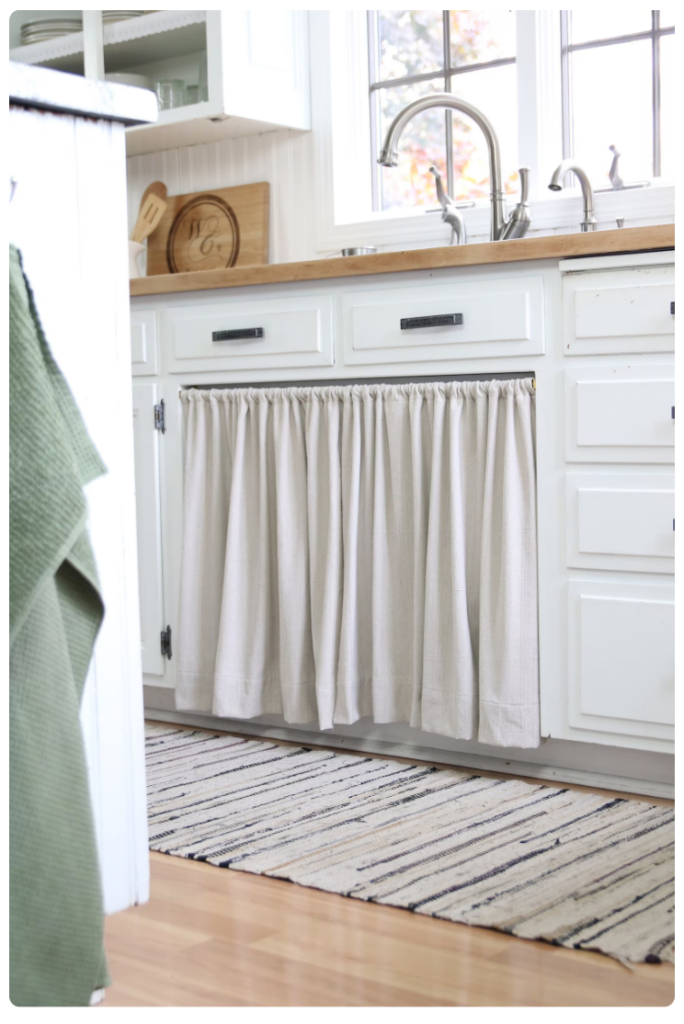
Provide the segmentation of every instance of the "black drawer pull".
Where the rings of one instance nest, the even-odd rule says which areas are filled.
[[[447,314],[401,319],[400,324],[401,330],[442,326],[454,326],[463,324],[463,314],[458,313]]]
[[[218,331],[212,333],[212,342],[259,339],[264,337],[264,328],[251,328],[249,329],[242,329]]]
[[[675,316],[675,301],[671,301],[670,306],[670,313]]]

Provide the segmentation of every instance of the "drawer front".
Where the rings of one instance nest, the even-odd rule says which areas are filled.
[[[152,309],[142,309],[134,308],[131,313],[131,353],[132,375],[137,376],[154,375],[158,374],[158,348],[156,311]]]
[[[602,474],[568,474],[566,481],[567,491],[567,565],[571,567],[666,573],[674,573],[674,474]]]
[[[563,282],[564,324],[564,351],[567,356],[593,354],[667,352],[674,351],[674,314],[671,309],[674,298],[674,266],[653,266],[639,268],[565,275]]]
[[[571,461],[670,463],[674,461],[674,391],[673,366],[615,367],[604,366],[596,370],[566,371],[566,458]]]
[[[671,738],[674,721],[674,588],[667,586],[570,581],[570,654],[571,660],[570,725],[584,729],[663,738]]]
[[[207,303],[202,306],[171,306],[165,312],[165,330],[168,343],[170,373],[319,367],[333,365],[332,297],[315,295],[260,301]]]
[[[524,355],[538,355],[544,353],[543,280],[539,276],[496,282],[491,281],[462,284],[424,285],[380,290],[373,289],[347,293],[342,302],[344,352],[345,364],[350,366]],[[439,323],[451,319],[457,322]]]

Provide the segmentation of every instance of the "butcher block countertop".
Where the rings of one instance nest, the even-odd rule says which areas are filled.
[[[666,249],[674,248],[674,224],[518,239],[514,240],[381,253],[363,256],[331,258],[300,262],[160,275],[130,280],[130,296],[138,296],[265,284],[295,282],[407,271],[504,263],[542,259],[554,259]]]

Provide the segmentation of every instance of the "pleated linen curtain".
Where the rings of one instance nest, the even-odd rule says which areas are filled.
[[[290,723],[317,722],[321,730],[369,716],[377,723],[406,722],[425,731],[495,745],[535,748],[540,742],[538,664],[535,467],[535,394],[530,379],[499,381],[182,391],[186,432],[183,547],[176,703],[178,709],[241,719],[276,713]]]

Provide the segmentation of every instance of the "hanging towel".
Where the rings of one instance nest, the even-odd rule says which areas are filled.
[[[322,730],[370,716],[378,723],[406,722],[425,731],[509,747],[534,747],[540,743],[538,680],[534,390],[530,379],[482,382],[383,384],[301,388],[188,390],[181,392],[186,428],[183,547],[179,639],[178,709],[236,718],[278,713],[291,723],[317,722]]]
[[[82,485],[106,471],[89,438],[68,387],[50,353],[17,250],[10,247],[10,979],[10,1000],[17,1006],[88,1006],[93,991],[109,983],[103,948],[103,915],[101,885],[78,708],[94,643],[103,614],[95,565],[86,529],[86,503]]]

